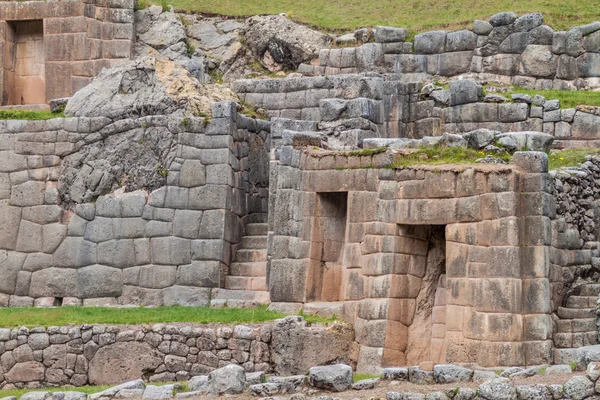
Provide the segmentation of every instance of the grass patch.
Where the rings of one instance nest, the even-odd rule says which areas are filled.
[[[573,167],[578,166],[582,163],[586,161],[586,157],[589,156],[600,155],[600,149],[574,149],[572,150],[566,150],[549,154],[548,158],[549,162],[549,170],[553,170],[564,167]]]
[[[267,115],[256,107],[246,102],[242,101],[239,102],[242,108],[240,112],[242,114],[250,118],[266,120],[267,119]]]
[[[514,90],[505,93],[501,92],[497,93],[510,99],[510,95],[515,94],[526,94],[533,97],[537,94],[544,96],[548,100],[560,100],[560,104],[561,108],[575,108],[580,105],[596,106],[600,107],[600,92],[571,90],[544,90],[526,89],[519,87],[515,87]]]
[[[375,375],[363,373],[354,373],[353,376],[353,381],[356,382],[360,381],[361,380],[376,378],[381,378],[381,375]]]
[[[42,111],[20,110],[0,110],[0,120],[47,120],[55,118],[64,118],[65,116],[62,112],[58,112],[54,113],[49,111]]]
[[[16,396],[14,397],[20,398],[23,394],[31,392],[51,392],[49,393],[72,391],[83,392],[87,394],[91,394],[98,393],[113,386],[84,386],[82,387],[54,387],[38,389],[22,389],[0,390],[0,398],[9,397]]]
[[[169,307],[143,308],[144,307],[131,308],[79,307],[66,307],[45,309],[35,308],[11,308],[0,309],[0,326],[10,328],[24,326],[29,327],[89,324],[142,324],[183,322],[204,324],[213,323],[233,324],[248,323],[258,323],[283,318],[283,314],[267,310],[267,306],[260,306],[256,308],[221,308],[173,306]],[[304,318],[310,323],[326,323],[334,320],[308,315]]]
[[[171,0],[170,4],[177,9],[219,14],[239,17],[262,14],[272,14],[287,13],[292,19],[330,31],[347,31],[362,27],[373,27],[379,25],[387,25],[407,28],[415,33],[439,28],[455,30],[471,27],[475,19],[488,19],[493,14],[504,11],[513,11],[521,14],[538,11],[544,13],[545,23],[557,30],[567,30],[574,26],[594,22],[598,17],[597,0],[565,0],[561,1],[535,0],[499,0],[493,1],[467,0],[445,0],[431,1],[409,0],[372,1],[366,0],[218,0]],[[159,0],[154,0],[155,4],[160,4]]]
[[[488,155],[501,159],[508,162],[510,159],[510,154],[506,153],[498,154],[476,150],[468,148],[456,147],[445,147],[437,145],[432,147],[423,147],[412,153],[400,156],[396,163],[390,166],[394,168],[411,166],[412,165],[429,165],[452,164],[475,164],[477,159],[483,158]]]

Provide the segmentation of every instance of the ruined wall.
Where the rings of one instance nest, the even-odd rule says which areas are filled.
[[[1,193],[0,210],[4,223],[0,229],[1,264],[0,301],[1,306],[18,306],[72,304],[209,305],[212,289],[223,285],[235,245],[239,243],[245,220],[255,213],[266,213],[268,205],[268,170],[254,167],[261,164],[255,153],[268,154],[268,123],[247,118],[237,114],[235,102],[213,103],[213,118],[171,119],[163,115],[113,121],[106,118],[74,118],[43,121],[0,121],[2,144],[0,170]],[[109,166],[87,158],[87,148],[113,149],[142,147],[161,155],[161,165],[151,158],[131,158],[125,153],[109,162]],[[155,187],[135,186],[143,168],[165,179]],[[75,187],[88,196],[83,200],[74,197]],[[73,172],[84,171],[81,179],[71,179]],[[84,159],[83,165],[72,163],[73,159]],[[62,186],[64,180],[74,183]],[[134,191],[125,191],[130,185]]]
[[[516,102],[480,95],[479,85],[470,81],[451,82],[450,89],[425,91],[423,83],[403,83],[390,76],[370,76],[366,74],[325,77],[254,80],[241,80],[234,83],[234,89],[242,99],[257,107],[266,109],[271,118],[288,118],[317,122],[316,130],[328,136],[331,145],[339,147],[361,147],[363,138],[381,137],[386,138],[421,138],[425,136],[440,136],[445,132],[456,133],[467,132],[482,128],[503,132],[526,131],[539,131],[555,136],[554,147],[559,148],[597,147],[600,136],[600,110],[594,107],[581,106],[576,109],[561,109],[559,101],[545,98]]]
[[[190,377],[207,374],[216,369],[231,364],[242,365],[247,372],[263,371],[284,374],[306,374],[311,366],[337,362],[353,363],[350,357],[354,333],[349,325],[335,322],[331,327],[317,326],[308,326],[301,317],[290,317],[282,320],[250,325],[224,325],[216,326],[193,324],[158,324],[151,326],[87,325],[31,328],[0,329],[0,388],[7,389],[13,388],[59,386],[110,385],[141,378],[151,382],[187,381]],[[292,354],[296,358],[295,366],[290,363]]]
[[[555,31],[543,23],[543,16],[539,13],[527,14],[517,18],[516,14],[508,12],[492,16],[490,21],[475,21],[472,29],[455,32],[435,31],[415,35],[414,43],[406,42],[409,33],[403,28],[377,27],[375,35],[376,43],[368,43],[356,48],[324,49],[320,51],[317,65],[301,64],[299,71],[308,75],[330,75],[371,71],[395,73],[415,78],[427,75],[436,75],[449,77],[466,74],[537,89],[587,89],[600,87],[600,23],[596,22],[566,31]]]
[[[539,183],[547,176],[542,155],[515,155],[516,168],[479,166],[457,168],[440,166],[389,168],[395,161],[393,153],[360,156],[341,152],[312,151],[294,146],[312,146],[316,137],[307,133],[284,130],[279,156],[276,198],[272,199],[269,252],[270,256],[269,286],[272,302],[307,302],[315,282],[311,276],[311,259],[334,250],[337,245],[315,252],[314,235],[318,197],[324,193],[345,193],[347,197],[346,233],[342,244],[340,301],[344,303],[345,318],[355,323],[357,342],[361,345],[357,370],[376,372],[379,365],[404,365],[408,362],[469,362],[487,366],[533,364],[551,362],[553,354],[549,271],[544,267],[551,238],[550,225],[551,210],[544,206],[552,195],[543,191]],[[431,239],[428,226],[444,224],[446,245],[445,324],[438,323],[437,344],[413,357],[416,347],[429,346],[409,334],[415,315],[420,290],[425,288],[424,278],[433,279],[426,268]],[[339,231],[338,223],[326,228]]]
[[[17,43],[13,43],[14,34],[13,27],[18,25],[20,21],[34,20],[43,22],[42,48],[44,81],[40,85],[45,88],[45,99],[34,98],[36,102],[44,103],[56,98],[69,97],[78,90],[90,83],[102,68],[107,68],[130,58],[135,37],[134,20],[134,10],[135,2],[131,0],[105,0],[96,2],[86,1],[31,1],[19,2],[9,1],[0,3],[0,64],[1,68],[0,85],[1,105],[21,105],[21,97],[11,96],[12,87],[15,83],[13,76],[20,66],[13,63]],[[27,100],[26,104],[33,103]]]

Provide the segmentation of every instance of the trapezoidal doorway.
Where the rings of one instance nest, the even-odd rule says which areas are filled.
[[[43,32],[43,20],[31,20],[29,21],[10,21],[6,24],[4,64],[4,89],[2,95],[2,105],[13,105],[46,104],[45,62]]]

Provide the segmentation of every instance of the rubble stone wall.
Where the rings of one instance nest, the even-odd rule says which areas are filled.
[[[562,148],[598,147],[600,138],[600,112],[598,108],[582,106],[575,109],[561,109],[559,102],[548,99],[542,103],[485,102],[476,89],[462,94],[463,86],[424,94],[422,83],[403,83],[390,77],[372,76],[366,74],[325,77],[252,80],[241,80],[234,83],[233,87],[243,100],[257,107],[266,109],[270,117],[317,121],[317,130],[329,136],[333,144],[337,139],[342,146],[355,147],[360,146],[362,139],[374,137],[393,138],[421,138],[425,136],[441,136],[444,132],[455,133],[467,132],[482,128],[503,132],[526,131],[539,131],[555,136],[554,147]]]
[[[246,219],[255,214],[267,214],[268,203],[268,158],[268,123],[247,118],[237,114],[234,102],[214,103],[212,119],[199,118],[171,119],[162,115],[113,122],[106,118],[73,118],[42,121],[0,121],[2,144],[0,168],[0,213],[4,222],[0,230],[0,276],[0,306],[30,306],[36,304],[82,304],[209,305],[212,288],[221,287],[227,274],[232,252],[240,241]],[[113,137],[132,145],[159,146],[151,139],[157,135],[170,142],[163,169],[159,170],[165,177],[164,186],[151,191],[139,190],[128,192],[123,188],[111,193],[110,184],[98,196],[80,204],[65,203],[60,188],[65,176],[64,158],[83,157],[86,147],[106,143]],[[98,188],[109,174],[110,169],[87,172],[84,184],[88,191]],[[123,163],[143,164],[145,159],[115,161],[111,168],[123,167]],[[159,167],[151,163],[147,167],[152,171]]]
[[[0,65],[11,65],[4,57],[10,57],[13,53],[10,31],[12,22],[32,20],[43,20],[43,40],[45,67],[46,102],[57,98],[68,97],[91,82],[100,70],[130,59],[135,38],[134,17],[135,0],[103,0],[101,1],[45,1],[5,2],[0,3],[0,51],[0,61]],[[0,72],[0,85],[1,105],[7,105],[11,70],[2,68]]]
[[[375,35],[376,43],[368,43],[356,48],[321,49],[317,65],[301,64],[299,71],[308,75],[330,75],[372,71],[392,73],[415,77],[429,75],[450,77],[466,74],[537,89],[588,89],[600,87],[600,23],[596,22],[567,31],[555,31],[543,23],[543,16],[539,13],[527,14],[517,18],[516,14],[507,12],[494,15],[490,21],[475,21],[472,29],[455,32],[433,31],[416,35],[413,43],[406,41],[409,32],[400,28],[377,27]]]
[[[352,328],[342,323],[336,323],[329,327],[319,326],[308,326],[301,317],[290,317],[283,320],[249,325],[221,325],[217,326],[182,324],[145,326],[91,325],[31,328],[0,329],[0,389],[73,385],[77,386],[118,384],[130,380],[141,379],[152,382],[187,381],[191,376],[205,375],[218,368],[231,364],[242,365],[247,372],[261,371],[286,374],[305,374],[313,364],[337,362],[353,363],[350,356],[353,340]],[[290,356],[297,357],[293,368]]]

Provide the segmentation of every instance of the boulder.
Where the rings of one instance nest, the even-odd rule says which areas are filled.
[[[408,368],[404,367],[387,367],[389,368],[384,368],[382,378],[384,380],[391,380],[404,381],[408,380]]]
[[[431,384],[435,383],[435,380],[433,371],[422,370],[419,366],[410,366],[409,369],[409,381],[412,383],[422,385],[427,384]]]
[[[473,26],[473,32],[478,35],[486,36],[489,35],[493,28],[493,27],[489,22],[480,20],[475,20]]]
[[[142,33],[138,35],[138,40],[156,49],[162,49],[167,48],[175,44],[186,40],[186,32],[179,15],[173,12],[162,12],[149,25],[147,30],[142,31]]]
[[[511,96],[512,100],[516,103],[522,103],[531,104],[532,102],[532,97],[526,94],[512,94]]]
[[[408,34],[408,30],[404,28],[400,28],[384,26],[377,26],[375,30],[375,41],[378,43],[386,43],[403,42],[407,40]]]
[[[536,28],[535,28],[529,32],[529,40],[531,44],[542,45],[553,45],[554,30],[547,25],[542,25]]]
[[[211,395],[232,394],[238,394],[243,392],[245,387],[245,373],[244,368],[238,365],[231,364],[211,372],[208,377],[207,390]]]
[[[148,385],[144,390],[142,398],[147,399],[158,400],[169,399],[173,397],[174,385],[166,385],[160,386]]]
[[[292,316],[276,321],[272,333],[271,347],[272,351],[271,359],[275,373],[279,375],[291,375],[306,374],[311,366],[349,361],[349,355],[351,351],[351,344],[354,340],[354,330],[351,325],[340,323],[331,324],[327,327],[307,326],[303,318]]]
[[[444,52],[445,47],[446,35],[446,31],[435,31],[427,32],[420,34],[416,35],[414,39],[414,54],[436,54]]]
[[[138,342],[119,342],[100,348],[89,362],[89,382],[93,385],[107,385],[140,378],[144,375],[144,371],[156,369],[162,362],[161,358],[156,351],[148,343]]]
[[[278,385],[283,393],[295,393],[300,391],[306,386],[307,382],[307,376],[303,375],[295,375],[291,376],[270,376],[265,383],[269,383]]]
[[[140,117],[148,115],[161,115],[186,116],[190,117],[211,114],[211,103],[215,101],[232,100],[238,99],[232,92],[218,85],[202,85],[182,67],[173,61],[151,57],[143,57],[102,71],[91,83],[71,97],[65,109],[65,114],[69,116],[86,117],[107,117],[114,120],[119,119]]]
[[[554,140],[553,136],[545,133],[532,131],[528,131],[524,132],[515,132],[503,133],[496,136],[500,144],[512,150],[524,150],[541,151],[545,152],[549,151]],[[515,147],[505,139],[508,139],[515,143],[516,147]]]
[[[320,366],[310,368],[309,377],[309,384],[315,388],[337,392],[348,390],[353,385],[353,378],[352,369],[349,365],[341,364],[334,364],[336,365]]]
[[[507,378],[496,378],[483,383],[479,386],[478,391],[479,396],[483,399],[488,400],[517,400],[517,395],[516,390],[511,380]]]
[[[570,379],[563,385],[563,389],[565,398],[575,400],[582,400],[591,396],[595,393],[594,388],[594,383],[590,381],[587,377],[583,376],[575,376]]]
[[[440,140],[436,142],[441,146],[452,147],[467,147],[467,141],[459,134],[453,134],[446,132],[438,139]]]
[[[493,27],[497,27],[509,25],[513,23],[517,20],[518,17],[516,13],[512,12],[502,12],[496,14],[491,17],[489,22]]]
[[[52,397],[51,393],[42,391],[39,391],[35,392],[30,392],[23,394],[20,398],[20,400],[47,400],[45,399]]]
[[[516,389],[519,400],[551,400],[553,399],[552,395],[548,389],[546,385],[540,384],[534,385],[520,385],[516,387]]]
[[[489,145],[493,143],[496,135],[501,132],[492,131],[487,129],[482,128],[462,134],[462,136],[466,141],[468,146],[477,150],[482,149]]]
[[[89,397],[90,400],[95,400],[105,398],[109,398],[113,397],[118,393],[123,390],[139,390],[143,391],[146,386],[142,379],[138,379],[136,380],[130,381],[110,388],[103,391],[92,394]]]
[[[498,378],[498,376],[494,371],[482,370],[475,370],[473,375],[472,378],[473,382],[482,382]]]
[[[557,365],[552,365],[546,368],[545,375],[553,375],[570,374],[572,373],[572,369],[570,365],[566,364],[561,364]]]
[[[600,345],[594,345],[588,346],[581,347],[577,349],[577,361],[578,367],[582,368],[586,368],[589,363],[594,362],[600,362]],[[600,118],[598,118],[598,123],[600,123]]]
[[[469,30],[462,30],[460,31],[448,33],[446,37],[445,51],[448,52],[471,50],[475,49],[477,44],[477,35]]]
[[[478,102],[483,96],[483,89],[481,85],[472,79],[466,79],[462,80],[454,80],[450,82],[450,105],[452,106]]]
[[[474,371],[466,368],[451,364],[439,364],[434,366],[434,377],[437,382],[442,384],[447,383],[462,382],[466,382],[470,381],[473,375]]]
[[[355,390],[367,390],[374,389],[377,384],[379,380],[379,378],[374,378],[370,379],[366,379],[360,380],[356,382],[351,387]]]
[[[542,25],[544,20],[542,14],[538,12],[526,14],[516,19],[514,23],[514,27],[515,31],[520,32],[527,32]]]
[[[284,70],[296,70],[301,62],[310,61],[320,49],[328,47],[330,39],[327,35],[313,30],[303,25],[298,24],[281,15],[269,15],[267,16],[255,16],[246,20],[247,30],[245,34],[246,45],[263,66],[273,72]]]
[[[188,382],[188,389],[191,391],[198,392],[196,391],[206,390],[206,388],[208,381],[208,376],[204,376],[200,375],[202,376],[196,376],[191,378]]]
[[[552,78],[556,73],[558,57],[552,53],[552,49],[551,46],[539,45],[528,45],[523,52],[522,57],[522,68],[524,73],[534,77],[543,78]]]

